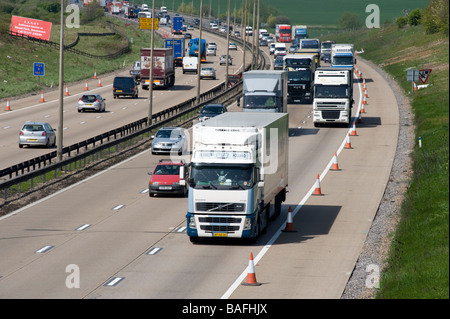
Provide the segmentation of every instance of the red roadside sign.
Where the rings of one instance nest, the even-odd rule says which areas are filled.
[[[52,23],[51,22],[23,17],[17,16],[12,16],[11,21],[10,32],[17,34],[21,34],[28,37],[36,38],[48,41],[50,39],[50,35]]]
[[[419,70],[419,78],[423,84],[425,84],[432,70],[433,69],[421,69],[423,70]]]

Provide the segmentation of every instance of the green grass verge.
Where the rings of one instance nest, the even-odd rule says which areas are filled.
[[[362,30],[352,33],[342,33],[328,36],[337,42],[355,43],[356,49],[365,48],[364,58],[375,62],[391,75],[409,96],[415,116],[416,134],[416,145],[413,154],[413,174],[412,181],[401,209],[401,220],[393,237],[387,268],[382,275],[377,298],[395,299],[400,298],[449,298],[449,137],[449,36],[438,34],[427,35],[421,26],[398,29],[394,24],[381,29]],[[429,68],[433,70],[428,81],[433,86],[411,93],[411,83],[406,81],[406,72],[408,68],[422,69]],[[417,146],[419,136],[422,140],[422,147]]]

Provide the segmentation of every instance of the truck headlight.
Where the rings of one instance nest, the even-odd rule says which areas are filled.
[[[248,217],[246,219],[245,217],[244,228],[242,229],[246,230],[250,230],[252,225],[252,219]]]
[[[192,229],[196,229],[196,224],[194,216],[190,216],[189,219],[189,227]]]

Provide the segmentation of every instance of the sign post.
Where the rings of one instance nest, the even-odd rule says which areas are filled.
[[[419,78],[419,70],[415,69],[409,69],[411,70],[407,70],[407,81],[412,83],[412,87],[411,92],[415,91],[414,90],[414,82],[417,82]]]
[[[34,62],[33,65],[33,74],[34,76],[38,76],[38,83],[40,86],[40,78],[41,76],[45,76],[45,63],[38,62]]]

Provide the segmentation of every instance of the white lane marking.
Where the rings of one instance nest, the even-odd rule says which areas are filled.
[[[154,255],[161,251],[162,249],[163,248],[156,247],[154,248],[153,248],[146,253],[146,255]]]
[[[90,224],[85,224],[81,226],[80,226],[74,230],[81,231],[82,231],[86,229],[92,225]]]
[[[267,252],[278,238],[282,232],[285,227],[284,222],[257,255],[254,259],[254,264],[257,264]],[[247,266],[242,273],[222,296],[221,299],[228,299],[231,295],[240,285],[247,276]],[[292,214],[293,219],[297,213],[315,190],[315,182],[312,187],[297,205]],[[320,182],[325,176],[329,172],[333,162],[333,156],[323,171],[320,176]],[[358,106],[358,110],[354,118],[355,122],[358,117],[361,108],[362,98],[362,94],[361,85],[359,82],[358,84],[360,95]],[[347,134],[352,132],[352,125],[349,125],[350,127],[337,152],[338,155],[344,147],[346,143],[347,139]]]
[[[119,210],[123,208],[124,207],[126,206],[124,205],[120,204],[112,208],[112,210]]]
[[[44,253],[48,251],[54,247],[55,246],[53,246],[47,245],[49,246],[45,246],[34,252],[37,253]]]
[[[111,287],[117,285],[118,283],[124,279],[124,277],[114,277],[103,286],[106,286]]]

